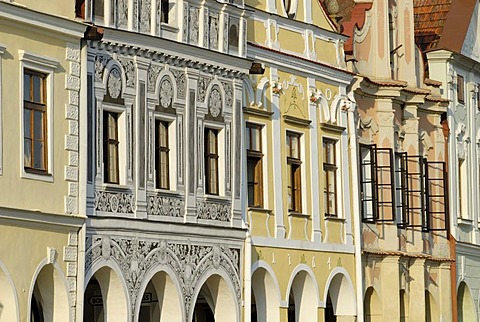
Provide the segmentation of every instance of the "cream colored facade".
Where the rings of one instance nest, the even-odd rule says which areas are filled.
[[[78,156],[78,115],[80,59],[80,41],[86,26],[76,22],[47,15],[39,11],[32,10],[31,4],[36,2],[32,1],[22,6],[15,3],[0,2],[0,9],[0,191],[0,321],[37,321],[34,315],[42,311],[46,321],[76,321],[75,304],[79,293],[77,281],[79,269],[78,260],[78,236],[85,219],[79,213]],[[42,78],[45,88],[41,100],[44,104],[43,141],[45,145],[43,171],[33,171],[28,168],[38,169],[37,163],[30,167],[24,157],[27,146],[24,133],[28,133],[28,122],[24,115],[25,108],[24,97],[28,96],[26,78],[34,72]]]
[[[455,249],[456,269],[456,280],[452,281],[456,296],[458,321],[478,321],[480,316],[479,308],[480,276],[480,263],[479,200],[480,182],[478,165],[480,154],[480,109],[479,98],[480,70],[477,65],[480,60],[478,37],[480,33],[478,16],[479,6],[478,2],[473,4],[472,17],[466,17],[468,25],[465,34],[458,34],[458,42],[461,46],[460,52],[455,52],[449,48],[433,50],[427,53],[430,77],[443,83],[443,97],[450,101],[448,108],[447,120],[449,132],[448,140],[451,232],[456,241]]]
[[[247,57],[263,65],[265,69],[263,75],[251,75],[245,85],[244,110],[245,141],[244,184],[244,206],[250,235],[247,239],[245,273],[245,321],[301,321],[355,321],[357,314],[354,239],[355,196],[351,187],[352,149],[348,138],[355,130],[353,117],[355,108],[347,96],[347,89],[354,76],[346,70],[343,53],[343,44],[346,38],[335,31],[335,27],[317,1],[298,1],[283,1],[246,1],[252,12],[247,29],[248,50]],[[329,161],[333,165],[328,185],[324,171]],[[329,160],[324,155],[324,145],[330,145]],[[325,190],[330,192],[327,199]]]
[[[439,96],[439,84],[424,79],[421,55],[414,42],[412,1],[396,1],[378,0],[363,8],[365,19],[352,30],[352,53],[356,59],[349,63],[350,68],[360,73],[353,89],[358,106],[359,160],[360,208],[362,223],[363,296],[365,321],[452,321],[452,307],[450,267],[451,259],[448,237],[448,211],[445,140],[441,124],[441,114],[446,112],[447,101]]]

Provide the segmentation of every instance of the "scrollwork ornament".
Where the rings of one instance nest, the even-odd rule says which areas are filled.
[[[108,79],[108,90],[110,94],[110,95],[113,99],[117,99],[120,96],[122,84],[120,73],[118,69],[117,68],[113,68],[110,72]]]
[[[126,82],[126,87],[131,88],[135,88],[136,80],[136,74],[134,64],[131,60],[123,59],[119,59],[120,62],[125,72]]]
[[[100,83],[103,82],[103,76],[104,70],[107,64],[110,60],[111,59],[108,55],[100,54],[95,57],[95,81]]]
[[[209,104],[208,102],[209,110],[210,114],[215,118],[215,117],[219,116],[222,108],[222,100],[221,95],[218,89],[217,88],[213,88],[210,94],[209,99]]]

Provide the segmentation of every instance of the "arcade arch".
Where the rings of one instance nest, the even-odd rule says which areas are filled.
[[[476,321],[475,316],[475,309],[474,302],[469,289],[466,283],[462,281],[459,285],[457,293],[457,302],[458,320],[459,322],[468,321]]]
[[[280,322],[280,299],[278,285],[271,274],[265,268],[259,267],[254,272],[252,276],[252,297],[256,301],[251,304],[255,303],[255,311],[252,307],[252,314],[255,314],[256,321],[263,321]],[[254,317],[252,316],[252,321],[254,321]]]
[[[17,300],[13,282],[10,275],[4,266],[0,261],[0,322],[4,322],[19,321],[18,310],[18,302]]]
[[[368,287],[365,293],[364,306],[365,322],[383,322],[383,317],[381,311],[381,303],[379,297],[377,293],[373,287]]]

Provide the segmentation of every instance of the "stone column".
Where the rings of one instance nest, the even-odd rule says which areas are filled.
[[[399,264],[400,256],[387,256],[382,260],[381,267],[381,289],[382,316],[390,321],[400,321],[400,273]]]
[[[413,259],[409,271],[409,320],[412,321],[421,322],[425,321],[426,314],[425,307],[425,259],[421,258]]]

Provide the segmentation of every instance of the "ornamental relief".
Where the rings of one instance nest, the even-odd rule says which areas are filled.
[[[133,61],[126,59],[119,59],[119,61],[123,68],[125,73],[126,81],[126,87],[129,88],[135,88],[136,82],[136,72],[135,67]]]
[[[95,191],[95,196],[94,205],[95,211],[114,213],[127,214],[133,214],[135,206],[135,198],[133,194],[127,193],[117,193],[101,191]]]
[[[230,83],[224,82],[222,82],[222,84],[225,94],[225,104],[228,109],[232,109],[233,107],[233,87]]]
[[[203,102],[205,101],[207,89],[211,81],[211,79],[210,77],[200,76],[197,83],[197,94],[198,92],[197,98],[197,102]]]
[[[117,11],[117,27],[126,29],[128,26],[128,0],[117,0],[117,7],[116,5]]]
[[[209,31],[209,48],[214,49],[218,49],[219,28],[218,23],[218,14],[210,14],[210,19],[209,26],[210,24]]]
[[[212,88],[212,89],[209,96],[208,105],[209,113],[215,118],[219,116],[222,110],[222,99],[221,94],[218,88],[216,86]]]
[[[140,288],[144,281],[146,275],[152,270],[156,270],[158,266],[163,267],[169,267],[175,274],[180,286],[187,315],[192,308],[194,291],[199,286],[198,281],[211,268],[224,270],[228,275],[235,289],[237,305],[241,303],[240,258],[240,249],[229,247],[225,245],[192,245],[189,241],[185,243],[177,243],[164,240],[143,240],[127,238],[100,236],[87,236],[87,248],[85,262],[86,273],[90,270],[94,263],[100,260],[112,260],[117,263],[126,282],[131,301],[132,309],[134,309],[137,300],[141,300]]]
[[[189,19],[188,23],[189,33],[189,42],[194,44],[198,44],[199,38],[199,9],[195,7],[190,7],[189,9],[189,13],[188,17]]]
[[[183,199],[179,197],[158,196],[157,195],[153,196],[147,196],[147,214],[150,216],[178,217],[183,217],[184,215],[185,203]]]
[[[156,82],[160,73],[162,69],[162,67],[157,65],[151,65],[149,69],[148,68],[147,83],[148,92],[152,93],[156,92],[155,91]]]
[[[231,222],[231,205],[223,203],[216,202],[202,201],[196,201],[197,213],[197,218],[200,219],[210,220],[224,222]]]
[[[150,23],[151,15],[151,0],[140,0],[140,5],[139,22],[139,26],[140,32],[146,32],[144,33],[150,32],[150,28],[151,22]]]
[[[174,70],[173,69],[169,71],[171,71],[175,78],[177,90],[177,98],[181,99],[185,99],[186,93],[186,79],[184,71]]]
[[[112,58],[108,55],[104,54],[98,54],[95,58],[95,82],[99,82],[99,83],[103,82],[103,77],[105,68],[108,63],[111,59]]]
[[[160,85],[160,103],[163,108],[168,108],[172,106],[173,96],[173,87],[169,77],[164,77],[161,82]]]
[[[114,68],[110,71],[107,83],[108,89],[108,91],[110,95],[113,99],[117,99],[120,95],[122,88],[122,83],[120,71],[116,68]]]

